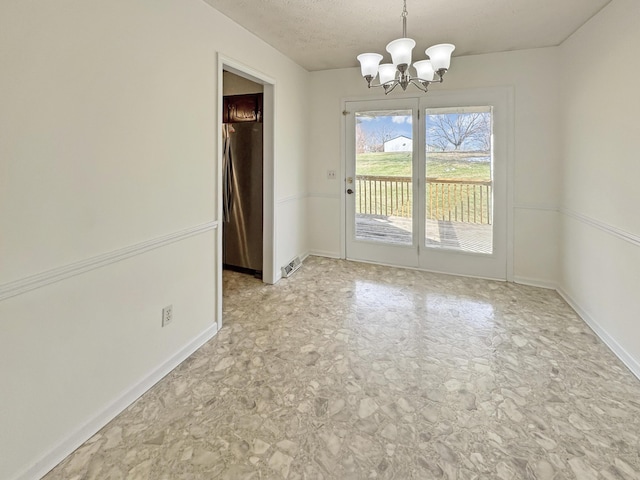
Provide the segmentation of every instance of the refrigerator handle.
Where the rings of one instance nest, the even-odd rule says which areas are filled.
[[[233,165],[231,153],[231,139],[229,129],[229,124],[224,124],[224,145],[223,168],[223,186],[223,222],[229,222],[233,205],[233,186],[234,182],[233,175]]]

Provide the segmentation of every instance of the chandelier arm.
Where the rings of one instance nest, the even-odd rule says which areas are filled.
[[[443,81],[443,78],[446,73],[448,70],[444,68],[437,70],[436,72],[437,76],[438,74],[439,80],[435,82],[440,83],[444,82]]]
[[[412,77],[406,73],[400,72],[401,79],[396,78],[395,80],[382,84],[372,84],[373,78],[365,78],[368,88],[374,88],[383,87],[385,91],[385,95],[391,93],[398,85],[402,85],[402,77],[404,76],[406,80],[406,85],[411,84],[423,92],[428,92],[428,86],[433,83],[444,83],[444,75],[447,71],[446,69],[442,69],[434,73],[439,77],[435,80],[426,80],[419,77]]]
[[[394,80],[393,83],[384,84],[385,94],[388,94],[392,92],[399,84],[398,80]]]
[[[370,88],[372,87],[373,76],[371,75],[367,75],[364,77],[367,83],[369,89]]]
[[[423,81],[415,78],[408,81],[421,91],[426,92],[428,91],[428,85],[432,82],[427,81]]]
[[[390,84],[390,82],[386,84],[371,84],[367,86],[370,88],[375,88],[384,87],[388,87]]]

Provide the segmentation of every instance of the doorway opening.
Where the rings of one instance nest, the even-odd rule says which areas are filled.
[[[218,220],[216,252],[217,288],[216,296],[218,329],[222,328],[223,265],[252,272],[260,272],[263,283],[273,284],[279,279],[275,265],[274,135],[275,112],[275,80],[255,70],[232,59],[218,55],[218,122],[217,126],[218,138],[216,211]],[[260,122],[261,133],[248,133],[249,137],[261,137],[262,147],[253,148],[261,162],[259,178],[249,179],[249,190],[245,190],[243,197],[252,197],[252,217],[258,219],[249,230],[241,226],[231,233],[231,229],[225,227],[225,218],[229,219],[234,215],[233,207],[244,206],[225,193],[228,187],[240,178],[233,175],[238,171],[225,171],[229,165],[225,163],[225,149],[230,146],[228,131],[232,125],[236,131],[232,135],[243,129],[252,130]],[[255,236],[261,236],[258,240],[239,248],[240,243],[250,239],[255,240]],[[248,259],[251,263],[246,268],[241,262]],[[244,153],[238,153],[238,163]],[[241,173],[248,169],[244,166]],[[230,256],[230,250],[236,251]]]
[[[263,93],[264,89],[262,85],[225,70],[223,74],[223,129],[222,216],[222,244],[223,268],[251,274],[262,280],[263,264]]]

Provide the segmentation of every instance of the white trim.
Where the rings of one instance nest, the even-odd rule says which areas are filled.
[[[83,260],[59,267],[14,281],[0,285],[0,301],[52,284],[123,260],[185,239],[218,228],[218,222],[214,221],[195,226],[146,241]]]
[[[525,210],[544,211],[559,212],[560,210],[558,207],[550,205],[531,205],[521,204],[517,204],[512,208],[519,210]]]
[[[217,53],[217,89],[215,103],[211,106],[215,109],[216,115],[217,139],[215,163],[216,178],[215,185],[218,193],[215,197],[216,213],[216,217],[222,221],[224,220],[222,194],[223,190],[223,148],[224,144],[222,132],[223,122],[224,72],[223,74],[224,64],[221,54]],[[215,309],[218,329],[222,329],[223,295],[223,247],[224,223],[218,230],[215,245],[215,270],[216,278]]]
[[[305,253],[299,256],[299,257],[302,263],[303,262],[309,257],[310,253],[308,252]]]
[[[515,248],[515,216],[513,207],[515,203],[515,176],[516,154],[515,144],[516,128],[516,114],[515,91],[513,86],[503,87],[506,97],[507,119],[507,138],[505,139],[506,149],[506,171],[506,190],[506,217],[506,232],[507,236],[506,241],[506,280],[510,282],[514,282],[515,270],[515,260],[514,256]]]
[[[583,223],[591,226],[611,235],[619,238],[639,247],[640,245],[640,236],[630,232],[623,230],[601,221],[566,208],[562,208],[560,212],[567,216],[575,219]]]
[[[266,76],[261,76],[264,86],[263,101],[263,233],[263,282],[275,284],[281,277],[281,272],[277,265],[277,215],[276,206],[277,178],[275,173],[276,157],[277,153],[275,140],[276,136],[276,88],[275,81]]]
[[[575,311],[581,318],[591,329],[625,365],[640,380],[640,363],[630,354],[611,336],[607,332],[586,310],[581,307],[577,301],[562,288],[558,288],[557,291],[562,297]]]
[[[515,276],[513,280],[514,283],[523,285],[530,286],[547,289],[556,290],[558,288],[556,283],[552,281],[534,278],[529,277]]]
[[[340,252],[336,252],[320,250],[310,250],[307,254],[307,256],[311,255],[312,256],[326,257],[329,258],[338,259],[342,258]]]
[[[100,410],[95,416],[56,445],[32,465],[21,473],[14,477],[14,480],[27,480],[42,477],[112,420],[152,387],[207,342],[217,334],[217,324],[214,324],[192,340],[170,358],[135,384],[123,392],[120,396]]]
[[[296,194],[287,196],[280,199],[275,202],[279,205],[293,202],[298,200],[302,200],[308,197],[308,195],[304,193],[300,193],[302,194]]]
[[[346,196],[347,184],[346,173],[348,152],[347,151],[346,129],[347,125],[347,116],[349,113],[346,109],[347,103],[350,99],[342,98],[339,105],[340,131],[340,176],[339,178],[342,183],[340,190],[340,241],[340,259],[346,259],[346,245],[347,241],[346,236],[347,235],[346,224],[347,219],[346,212]]]
[[[459,273],[452,273],[448,271],[412,266],[407,266],[388,263],[382,263],[377,261],[373,261],[358,259],[346,259],[350,262],[360,263],[390,267],[401,269],[405,269],[435,274],[459,277],[478,279],[498,282],[509,283],[509,281],[503,278],[496,278],[492,277]]]

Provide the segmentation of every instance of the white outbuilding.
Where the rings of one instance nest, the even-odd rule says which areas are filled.
[[[384,142],[383,149],[384,152],[411,152],[413,147],[412,139],[405,136],[401,135],[388,140]]]

